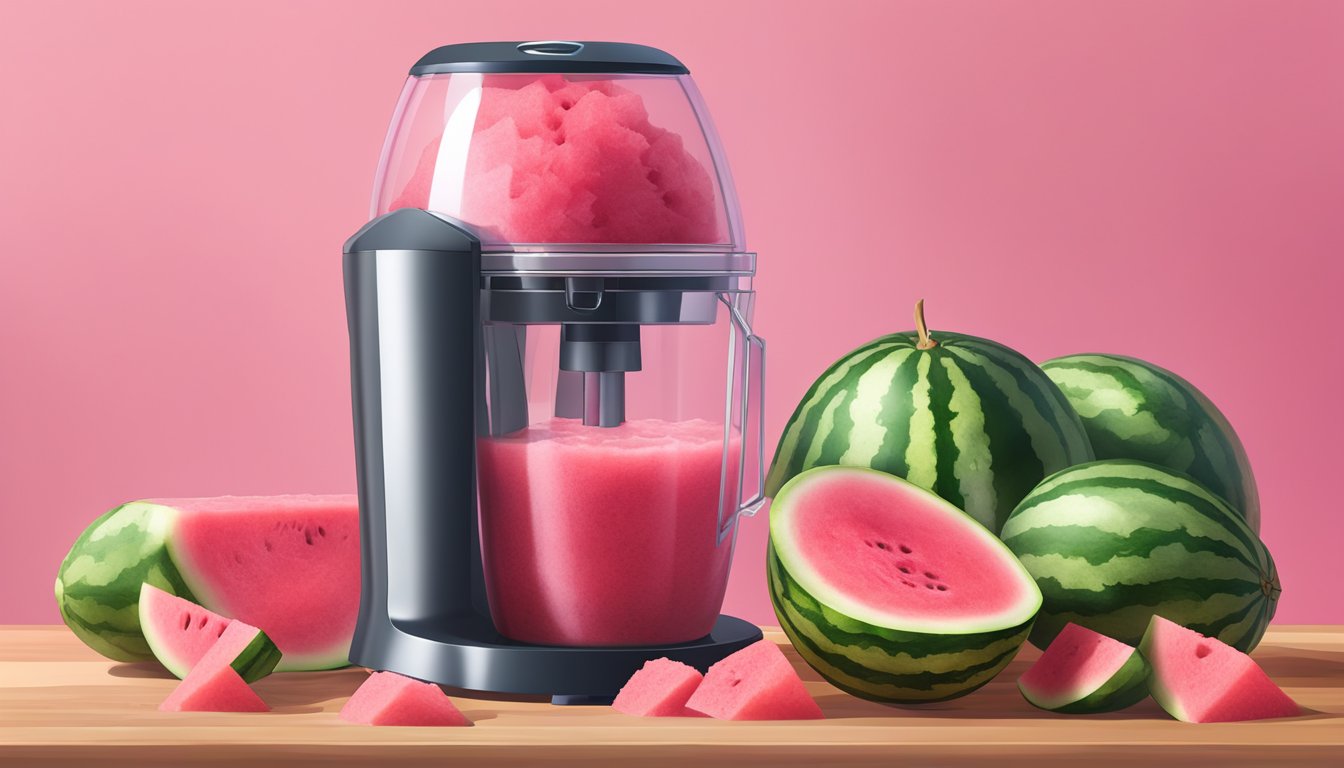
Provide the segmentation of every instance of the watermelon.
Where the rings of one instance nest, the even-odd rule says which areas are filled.
[[[713,664],[685,706],[691,710],[722,720],[788,720],[823,719],[824,715],[778,646],[770,639],[762,639]]]
[[[231,497],[142,501],[117,506],[90,525],[75,543],[59,569],[54,593],[64,622],[88,646],[110,658],[123,661],[151,660],[155,657],[141,630],[138,603],[143,583],[264,630],[283,654],[278,671],[344,667],[356,619],[360,591],[358,510],[354,495],[320,496]]]
[[[1001,532],[1002,539],[1035,578],[1045,600],[1030,641],[1045,648],[1070,621],[1134,646],[1138,643],[1153,615],[1163,615],[1245,651],[1258,644],[1276,608],[1281,588],[1274,562],[1263,542],[1225,501],[1185,475],[1147,463],[1129,460],[1105,460],[1066,469],[1045,480],[1014,511]]]
[[[793,478],[776,496],[771,509],[768,575],[773,605],[780,624],[804,660],[831,683],[852,694],[872,700],[908,704],[938,701],[965,695],[988,682],[1009,663],[1025,641],[1042,598],[1029,574],[987,528],[939,497],[895,476],[862,468],[826,467],[809,470]]]
[[[1068,714],[1082,714],[1113,711],[1126,708],[1146,698],[1149,667],[1142,655],[1135,648],[1070,622],[1059,634],[1040,657],[1018,680],[1018,687],[1028,702],[1041,709]]]
[[[1142,640],[1141,651],[1150,661],[1152,669],[1149,684],[1153,696],[1166,712],[1177,719],[1188,722],[1227,722],[1298,716],[1302,709],[1275,684],[1250,657],[1219,641],[1178,625],[1160,616],[1154,616]]]
[[[1201,391],[1175,373],[1148,362],[1118,355],[1081,354],[1062,357],[1042,363],[1041,368],[1056,383],[1079,415],[1098,459],[1135,459],[1183,472],[1229,502],[1232,509],[1242,514],[1251,529],[1259,532],[1259,500],[1255,482],[1243,445],[1225,417]]]
[[[144,584],[139,598],[138,609],[141,629],[149,647],[163,666],[179,678],[185,678],[191,668],[209,652],[223,653],[232,657],[227,661],[246,682],[251,683],[271,673],[280,659],[280,652],[273,642],[260,630],[245,623],[225,618],[179,597],[172,595],[149,584]]]
[[[203,657],[158,708],[163,711],[232,712],[268,712],[270,707],[257,695],[229,663],[227,654]]]
[[[1056,471],[1094,458],[1085,431],[1061,392],[1037,366],[1018,353],[993,341],[954,333],[929,334],[924,326],[921,301],[916,310],[917,331],[887,335],[860,347],[835,362],[808,390],[786,425],[767,480],[766,493],[773,498],[790,478],[811,467],[834,465],[867,467],[898,475],[941,496],[996,532],[1009,512],[1043,478]]]
[[[666,717],[705,716],[686,707],[686,703],[703,679],[703,675],[691,666],[665,658],[658,658],[646,662],[621,689],[612,704],[613,709],[624,714],[649,717]]]
[[[341,709],[339,718],[355,724],[390,726],[469,726],[473,724],[437,685],[420,681],[390,672],[374,672],[361,685]]]

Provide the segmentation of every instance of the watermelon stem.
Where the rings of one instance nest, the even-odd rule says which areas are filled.
[[[930,337],[924,315],[924,299],[919,299],[916,304],[915,309],[915,319],[916,327],[919,339],[915,347],[920,350],[928,350],[938,346],[938,343]]]

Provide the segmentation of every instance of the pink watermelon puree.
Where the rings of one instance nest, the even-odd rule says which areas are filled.
[[[548,74],[520,88],[510,86],[518,77],[486,77],[466,164],[459,211],[443,211],[495,232],[505,241],[519,243],[714,243],[720,240],[713,184],[705,168],[685,150],[680,136],[650,123],[642,96],[611,81],[571,80]],[[392,207],[430,207],[430,192],[439,158],[440,136],[425,148],[416,169]]]
[[[616,428],[585,427],[577,420],[554,419],[501,438],[482,438],[478,444],[481,538],[487,591],[494,621],[501,634],[522,642],[611,646],[690,641],[709,633],[723,601],[731,555],[731,538],[718,545],[716,536],[724,426],[699,419],[677,422],[653,419],[629,421]],[[727,498],[736,500],[734,477]]]
[[[989,533],[984,538],[967,536],[967,515],[911,486],[894,484],[877,474],[859,479],[847,473],[844,482],[817,483],[802,491],[808,495],[793,500],[797,510],[792,516],[793,536],[804,562],[827,564],[823,579],[840,593],[881,614],[911,616],[942,621],[982,621],[1000,611],[1014,611],[1029,598],[1027,580],[1004,572],[1013,565]],[[854,546],[857,538],[864,546]]]
[[[348,653],[357,613],[360,591],[359,528],[357,499],[352,495],[295,495],[285,496],[154,500],[158,504],[178,509],[170,544],[172,555],[193,594],[202,603],[224,615],[258,627],[272,639],[284,655],[278,670],[294,669],[297,662],[325,659],[339,665]]]

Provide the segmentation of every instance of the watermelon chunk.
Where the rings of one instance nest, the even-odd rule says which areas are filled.
[[[1153,696],[1169,715],[1186,722],[1227,722],[1298,716],[1301,708],[1277,686],[1249,656],[1216,639],[1205,636],[1158,616],[1153,616],[1139,648],[1152,666],[1149,686]]]
[[[264,632],[250,625],[223,617],[181,598],[167,593],[149,584],[143,584],[139,600],[140,624],[148,645],[162,665],[179,678],[185,678],[193,666],[210,652],[226,655],[226,660],[245,681],[251,683],[271,673],[281,658],[280,651]]]
[[[734,653],[711,666],[701,684],[687,702],[687,707],[715,718],[727,720],[796,720],[825,718],[820,708],[808,693],[803,683],[778,647],[770,640],[764,639]]]
[[[1147,678],[1150,668],[1141,654],[1133,647],[1070,622],[1053,641],[1040,658],[1018,679],[1018,686],[1027,701],[1042,709],[1069,714],[1114,711],[1131,706],[1147,696]]]
[[[473,723],[458,710],[442,689],[435,685],[386,671],[372,673],[360,686],[342,708],[339,716],[349,723],[388,726],[469,726]]]
[[[665,658],[660,658],[648,661],[634,673],[618,694],[612,704],[613,709],[626,714],[649,717],[705,717],[703,713],[687,709],[686,704],[703,679],[703,675],[691,666]]]
[[[229,664],[221,654],[205,663],[198,663],[159,707],[162,711],[188,712],[265,712],[271,709]]]
[[[354,495],[319,496],[231,497],[142,501],[116,507],[90,525],[73,546],[62,565],[56,581],[56,600],[66,623],[86,644],[111,659],[134,661],[156,658],[140,626],[138,602],[143,582],[201,605],[207,610],[262,628],[283,653],[279,671],[329,668],[347,665],[360,593],[358,508]]]

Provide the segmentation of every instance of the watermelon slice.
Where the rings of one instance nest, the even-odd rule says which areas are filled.
[[[649,660],[637,671],[621,689],[612,704],[613,709],[626,714],[649,717],[705,717],[703,713],[687,709],[686,703],[701,683],[703,676],[698,670],[686,664],[665,658]]]
[[[234,652],[226,639],[230,633],[226,630],[225,636],[200,659],[173,692],[159,707],[164,711],[258,712],[269,711],[269,707],[250,687],[230,664]]]
[[[1161,617],[1153,616],[1139,648],[1152,667],[1149,684],[1153,697],[1167,713],[1179,720],[1198,723],[1255,720],[1301,715],[1301,708],[1277,686],[1249,656],[1216,639],[1207,637]]]
[[[274,496],[140,501],[119,506],[94,522],[77,540],[60,568],[55,591],[63,619],[82,641],[111,659],[134,661],[156,658],[141,629],[137,604],[143,582],[199,604],[209,611],[262,628],[284,654],[278,666],[280,671],[345,667],[356,618],[360,592],[358,507],[354,496]]]
[[[145,583],[139,597],[140,624],[148,645],[162,665],[179,678],[185,678],[193,666],[212,649],[231,656],[228,662],[246,682],[251,683],[271,673],[281,658],[280,651],[264,632],[247,624],[220,616],[197,605]]]
[[[1148,664],[1135,648],[1070,622],[1052,642],[1041,657],[1018,679],[1018,686],[1027,701],[1041,709],[1070,714],[1114,711],[1131,706],[1147,696]]]
[[[458,710],[442,689],[435,685],[390,672],[374,672],[360,686],[341,709],[340,717],[349,723],[388,726],[469,726],[473,723]]]
[[[774,642],[764,639],[734,653],[711,666],[703,681],[687,702],[687,707],[715,718],[727,720],[795,720],[824,718],[823,714],[786,658]]]

